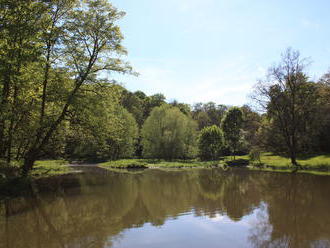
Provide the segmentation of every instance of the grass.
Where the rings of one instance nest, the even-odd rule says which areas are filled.
[[[64,160],[39,160],[41,161],[36,161],[33,169],[31,172],[31,176],[35,178],[46,177],[57,175],[61,175],[71,173],[74,171],[71,167],[67,166],[68,162]]]
[[[292,166],[288,157],[281,156],[270,153],[261,153],[261,163],[260,165],[254,162],[251,162],[248,155],[240,156],[236,156],[234,161],[231,156],[223,157],[216,161],[200,161],[196,159],[190,160],[175,160],[171,161],[147,159],[125,159],[114,161],[110,161],[98,164],[99,167],[107,169],[121,169],[144,168],[201,168],[222,167],[225,165],[230,167],[241,166],[249,166],[249,169],[282,172],[292,172]],[[68,162],[64,160],[42,160],[36,162],[34,167],[30,174],[31,178],[36,178],[47,177],[66,174],[75,172],[71,167],[67,166]],[[330,175],[330,154],[319,154],[317,155],[309,155],[299,156],[297,161],[302,166],[302,170],[298,172],[304,173],[306,172],[321,175]],[[0,173],[0,182],[5,180],[4,175]]]
[[[19,163],[13,165],[9,167],[0,168],[0,185],[0,196],[5,198],[7,197],[11,197],[29,193],[31,188],[31,182],[36,179],[46,178],[53,176],[63,175],[76,172],[70,167],[68,166],[68,162],[64,160],[43,160],[39,161],[36,161],[32,171],[31,172],[28,177],[20,177],[20,170],[21,164]]]
[[[109,161],[104,163],[100,163],[99,166],[106,169],[111,168],[127,169],[134,168],[193,168],[210,167],[221,166],[220,161],[210,161],[186,160],[179,160],[169,161],[161,160],[139,159],[124,159],[126,160]]]
[[[200,161],[195,159],[193,160],[177,160],[171,161],[143,159],[129,159],[113,161],[109,161],[104,163],[100,163],[99,166],[106,169],[113,169],[148,168],[199,168],[222,167],[225,165],[230,167],[241,166],[247,166],[251,169],[256,170],[256,169],[260,170],[278,172],[292,172],[293,170],[290,160],[288,157],[281,156],[270,153],[262,153],[261,158],[261,165],[251,161],[250,160],[248,155],[240,156],[235,156],[235,160],[233,157],[229,156],[224,157],[216,161]],[[310,173],[320,175],[330,175],[330,154],[321,154],[317,155],[309,155],[299,156],[297,161],[302,166],[302,170],[299,170],[299,173]]]
[[[249,161],[248,155],[242,156],[236,156],[236,160],[244,160],[249,162],[250,168],[254,170],[256,169],[265,171],[282,172],[292,172],[293,168],[291,164],[290,158],[283,156],[276,155],[271,153],[261,153],[261,164],[254,162]],[[297,162],[303,168],[297,172],[301,173],[307,173],[319,175],[330,175],[330,154],[309,154],[298,156]],[[226,158],[229,159],[229,157]]]
[[[303,167],[310,168],[314,168],[329,167],[330,169],[330,154],[323,154],[319,155],[313,154],[315,155],[310,155],[298,156],[297,162]],[[291,162],[289,158],[287,157],[271,154],[273,153],[262,153],[261,158],[261,163],[268,166],[273,167],[291,167]],[[240,159],[249,160],[248,154],[244,156],[236,156],[236,159]]]

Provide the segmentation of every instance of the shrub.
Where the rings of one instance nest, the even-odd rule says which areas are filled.
[[[199,138],[198,142],[199,152],[199,157],[203,160],[216,160],[221,154],[224,147],[223,134],[221,130],[218,126],[214,125],[212,126],[206,127],[202,129]]]

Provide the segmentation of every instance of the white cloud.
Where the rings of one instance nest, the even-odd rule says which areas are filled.
[[[241,57],[232,62],[217,62],[215,66],[209,66],[200,62],[174,61],[139,62],[135,62],[137,70],[140,74],[138,78],[127,80],[125,84],[129,89],[136,90],[140,89],[144,91],[148,94],[162,93],[170,100],[176,99],[176,100],[192,104],[198,102],[205,102],[212,101],[220,104],[237,105],[241,105],[247,102],[246,96],[249,94],[258,77],[263,77],[265,69],[255,64],[247,64],[247,58]]]

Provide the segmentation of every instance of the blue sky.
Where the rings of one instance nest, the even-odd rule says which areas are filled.
[[[170,100],[176,99],[182,102],[191,103],[213,101],[220,104],[241,105],[249,101],[247,96],[258,79],[263,78],[268,67],[280,60],[280,54],[288,47],[300,50],[303,57],[311,57],[313,62],[308,71],[312,79],[316,79],[330,68],[330,0],[171,0],[112,0],[113,5],[126,12],[126,16],[119,23],[125,38],[124,45],[129,51],[127,59],[140,74],[140,77],[126,76],[115,77],[131,91],[141,90],[148,94],[162,93]]]

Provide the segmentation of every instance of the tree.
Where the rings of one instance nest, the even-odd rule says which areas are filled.
[[[168,159],[185,158],[193,157],[196,153],[196,124],[193,120],[182,113],[178,108],[169,106],[164,104],[164,105],[154,108],[144,124],[142,128],[142,133],[143,155],[148,158]]]
[[[329,133],[330,127],[330,72],[328,72],[321,78],[318,84],[318,114],[317,122],[319,125],[317,128],[318,131],[317,138],[320,151],[325,152],[330,152],[330,131]]]
[[[23,95],[33,94],[30,88],[31,84],[26,76],[34,62],[38,60],[42,51],[42,46],[40,38],[42,27],[45,23],[45,17],[47,12],[47,8],[46,4],[40,1],[19,1],[1,0],[0,5],[0,70],[0,159],[6,159],[9,165],[12,158],[13,148],[17,126],[26,125],[26,110],[24,104],[27,99]]]
[[[241,139],[241,130],[243,126],[243,116],[242,112],[239,108],[235,107],[234,107],[230,109],[229,109],[222,120],[221,125],[221,127],[224,133],[224,138],[226,143],[229,147],[235,159],[235,155],[239,146]]]
[[[142,99],[135,94],[125,89],[123,91],[121,105],[122,103],[123,107],[127,109],[135,118],[140,128],[145,120],[144,112],[145,114],[145,101],[146,100]]]
[[[64,12],[56,26],[59,30],[56,31],[52,37],[55,52],[50,54],[55,57],[52,59],[53,63],[49,63],[47,59],[41,61],[41,67],[45,68],[49,67],[49,71],[66,72],[70,86],[67,94],[61,96],[63,103],[45,122],[44,114],[47,110],[47,100],[51,94],[48,90],[51,86],[45,82],[50,73],[46,73],[46,68],[42,82],[43,92],[41,101],[37,101],[37,108],[41,109],[35,131],[30,135],[35,138],[29,143],[24,157],[23,174],[27,174],[32,168],[35,160],[39,158],[42,151],[65,118],[70,110],[70,108],[81,89],[83,85],[88,84],[99,83],[98,76],[101,71],[113,71],[125,73],[130,72],[131,68],[118,57],[126,53],[125,49],[121,45],[122,37],[119,27],[114,23],[125,14],[120,12],[105,0],[87,1],[80,1],[76,2],[69,10]],[[68,3],[71,1],[55,1],[55,6],[50,6],[49,11],[58,8],[62,8],[64,3]],[[47,57],[49,49],[44,49]]]
[[[224,105],[217,105],[213,102],[209,102],[204,104],[202,103],[198,103],[193,106],[193,109],[192,113],[193,119],[197,121],[200,130],[203,128],[207,126],[215,125],[220,126],[221,122],[222,119],[224,115],[228,108]]]
[[[191,116],[191,109],[189,104],[181,103],[176,100],[174,100],[168,104],[172,105],[171,106],[179,108],[181,112],[188,116]]]
[[[262,108],[267,112],[267,116],[278,129],[285,142],[286,149],[291,159],[291,165],[298,166],[297,161],[298,139],[299,129],[304,121],[308,113],[313,112],[310,107],[312,102],[314,101],[312,91],[314,91],[307,82],[307,77],[304,72],[308,60],[300,58],[300,53],[289,48],[282,56],[282,60],[279,64],[274,66],[269,69],[268,74],[265,80],[258,83],[253,97]]]
[[[213,125],[213,126],[206,127],[201,130],[198,141],[199,153],[199,157],[203,160],[215,160],[220,156],[223,149],[224,143],[223,138],[223,134],[221,130],[218,126]]]
[[[113,145],[117,152],[111,154],[115,154],[110,158],[113,159],[126,158],[130,158],[134,156],[135,152],[135,147],[138,137],[138,126],[135,119],[132,114],[129,113],[126,109],[122,109],[120,114],[121,118],[120,124],[120,131],[115,145]]]
[[[128,158],[133,156],[135,149],[135,144],[138,133],[138,127],[134,117],[125,109],[120,105],[121,89],[118,85],[108,83],[101,85],[85,85],[83,90],[75,100],[70,110],[70,114],[68,120],[68,127],[66,145],[66,156],[72,159],[93,160],[99,160],[124,158]]]
[[[241,110],[243,115],[243,124],[242,129],[244,132],[244,137],[248,142],[248,148],[250,149],[253,147],[257,146],[257,132],[261,125],[261,116],[256,112],[251,109],[252,108],[247,105],[241,106]]]

